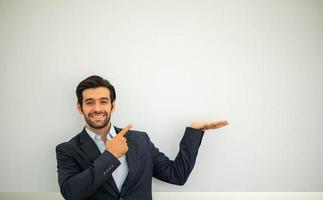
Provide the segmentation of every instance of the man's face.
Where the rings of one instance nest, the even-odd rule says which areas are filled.
[[[86,89],[82,92],[83,98],[83,103],[82,107],[78,102],[77,107],[79,111],[84,117],[87,124],[89,126],[94,129],[101,129],[109,125],[111,114],[115,109],[115,105],[114,101],[112,105],[110,97],[110,92],[108,88],[102,87],[97,87],[99,88],[94,88]]]

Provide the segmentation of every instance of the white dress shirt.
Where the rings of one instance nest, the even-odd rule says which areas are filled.
[[[126,155],[123,156],[119,158],[119,160],[121,163],[117,169],[112,173],[112,175],[119,191],[121,191],[122,186],[128,174],[129,170],[128,165],[126,159]],[[90,130],[86,127],[85,128],[85,129],[88,134],[93,140],[97,146],[101,153],[103,153],[105,150],[105,144],[102,140],[100,136]],[[116,136],[116,133],[113,125],[111,123],[111,126],[108,134],[107,135],[107,140],[109,140]]]

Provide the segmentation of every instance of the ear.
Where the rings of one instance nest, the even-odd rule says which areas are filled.
[[[115,100],[112,104],[112,108],[111,112],[113,113],[115,111],[116,107]]]
[[[82,107],[78,101],[77,104],[77,109],[80,114],[83,115],[83,112]]]

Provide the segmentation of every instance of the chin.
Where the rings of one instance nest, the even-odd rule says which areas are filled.
[[[94,125],[90,127],[97,129],[101,129],[107,126],[108,126],[109,123],[106,123],[102,124],[91,124]]]

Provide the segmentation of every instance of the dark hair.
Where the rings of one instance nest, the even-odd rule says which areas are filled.
[[[96,75],[91,75],[93,76],[90,76],[79,83],[76,89],[76,93],[78,101],[78,102],[82,107],[83,101],[83,97],[82,92],[86,89],[93,88],[104,87],[108,88],[110,92],[110,95],[111,103],[115,102],[116,96],[115,90],[112,84],[107,80],[101,77]]]

